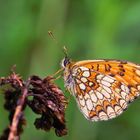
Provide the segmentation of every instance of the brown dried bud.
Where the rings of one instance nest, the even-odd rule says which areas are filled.
[[[53,78],[49,76],[42,80],[42,79],[37,76],[33,76],[32,75],[30,83],[31,85],[30,91],[32,92],[28,95],[32,95],[34,97],[30,100],[27,100],[27,103],[32,109],[35,113],[43,115],[41,117],[35,120],[35,123],[34,123],[37,129],[42,129],[46,131],[49,131],[53,126],[55,129],[56,135],[58,136],[62,136],[67,134],[67,131],[65,123],[65,110],[67,102],[67,101],[61,89],[53,83]]]

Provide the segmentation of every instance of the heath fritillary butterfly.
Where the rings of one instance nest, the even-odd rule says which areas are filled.
[[[65,85],[66,87],[69,91],[75,98],[82,114],[89,120],[94,121],[108,120],[116,117],[120,115],[123,111],[127,109],[129,103],[130,103],[140,95],[140,65],[132,63],[127,61],[115,60],[88,60],[75,62],[71,62],[71,60],[67,57],[66,56],[62,62],[62,66],[64,71],[64,79]]]

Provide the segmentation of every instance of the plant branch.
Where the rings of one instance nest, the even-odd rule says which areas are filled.
[[[28,92],[28,88],[30,83],[30,79],[29,77],[28,81],[27,81],[25,86],[24,87],[22,83],[21,87],[22,85],[22,94],[18,101],[17,102],[17,107],[16,107],[12,122],[10,127],[10,131],[9,135],[8,140],[19,140],[19,135],[17,135],[17,130],[20,118],[23,116],[23,112],[22,112],[24,104],[25,104],[25,102]]]

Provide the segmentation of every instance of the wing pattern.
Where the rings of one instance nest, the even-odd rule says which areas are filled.
[[[127,109],[129,103],[131,102],[140,95],[140,66],[133,63],[121,61],[109,61],[105,60],[97,61],[92,60],[94,61],[80,61],[76,63],[73,64],[71,68],[72,70],[71,74],[73,79],[74,80],[73,85],[71,90],[76,98],[76,100],[81,111],[86,118],[90,120],[95,121],[106,120],[114,118],[120,115],[123,111]]]

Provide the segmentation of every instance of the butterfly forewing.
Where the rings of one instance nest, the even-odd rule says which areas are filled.
[[[106,60],[88,60],[86,61],[80,61],[75,63],[70,66],[69,67],[65,73],[69,73],[69,77],[71,77],[71,82],[67,84],[68,87],[72,93],[76,98],[76,100],[81,111],[86,118],[93,121],[106,120],[113,118],[119,115],[127,108],[128,104],[128,103],[132,102],[135,98],[139,96],[140,86],[140,66],[133,63],[128,62],[124,61]],[[64,77],[66,78],[64,73]]]

